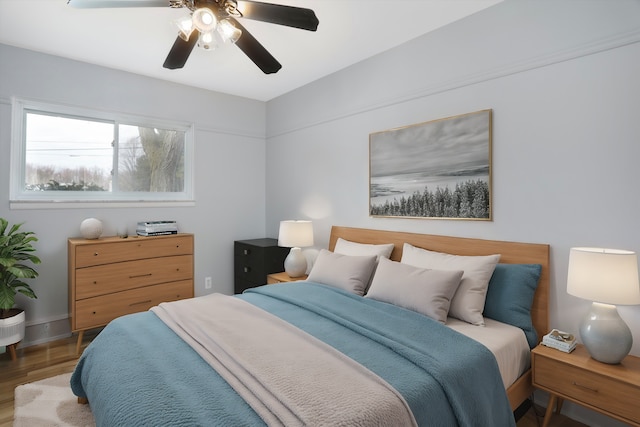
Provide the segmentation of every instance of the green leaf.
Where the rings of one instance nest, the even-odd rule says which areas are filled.
[[[15,293],[12,288],[5,286],[0,286],[0,309],[7,310],[13,308],[15,301]]]
[[[8,221],[4,218],[0,218],[0,309],[5,310],[12,309],[15,303],[15,297],[18,292],[30,298],[37,298],[36,294],[30,286],[20,279],[32,279],[38,277],[38,272],[30,265],[23,263],[28,261],[32,264],[40,264],[41,260],[35,254],[36,250],[31,243],[38,241],[34,232],[19,230],[23,223],[19,223],[9,227]]]

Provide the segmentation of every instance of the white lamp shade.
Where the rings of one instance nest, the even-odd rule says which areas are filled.
[[[622,250],[598,248],[579,247],[570,249],[567,286],[567,292],[572,295],[599,303],[622,305],[633,305],[640,304],[640,284],[638,276],[638,268],[636,252]]]
[[[313,246],[314,242],[313,235],[312,221],[300,221],[288,220],[286,221],[281,221],[280,224],[278,240],[278,245],[282,247],[304,247]]]
[[[228,19],[223,19],[225,20],[220,21],[217,29],[221,36],[224,42],[236,43],[241,36],[242,35],[242,31],[234,26]]]

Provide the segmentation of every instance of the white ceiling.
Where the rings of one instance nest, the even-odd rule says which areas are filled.
[[[0,0],[0,43],[24,48],[210,90],[266,101],[445,25],[498,3],[503,0],[262,0],[268,2],[314,9],[320,23],[316,33],[240,18],[241,22],[283,66],[277,74],[265,75],[235,46],[226,46],[214,51],[204,51],[196,47],[182,70],[168,70],[161,67],[178,33],[170,21],[187,14],[187,9],[153,8],[78,9],[67,6],[67,0]]]

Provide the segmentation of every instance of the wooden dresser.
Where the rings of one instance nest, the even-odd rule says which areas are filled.
[[[109,237],[92,240],[77,238],[68,239],[68,275],[70,319],[72,332],[78,332],[77,352],[79,352],[85,330],[104,326],[113,319],[124,315],[147,310],[151,307],[164,302],[194,297],[194,238],[192,234],[177,234],[164,236],[119,238]]]

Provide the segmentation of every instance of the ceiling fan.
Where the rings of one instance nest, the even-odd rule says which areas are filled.
[[[247,29],[238,22],[237,18],[246,18],[316,32],[319,22],[313,10],[305,8],[246,0],[84,0],[68,0],[68,4],[76,8],[158,7],[187,8],[190,12],[190,16],[177,22],[180,32],[163,64],[163,68],[176,69],[183,67],[196,44],[207,50],[215,47],[216,43],[234,43],[266,74],[276,73],[282,66]]]

